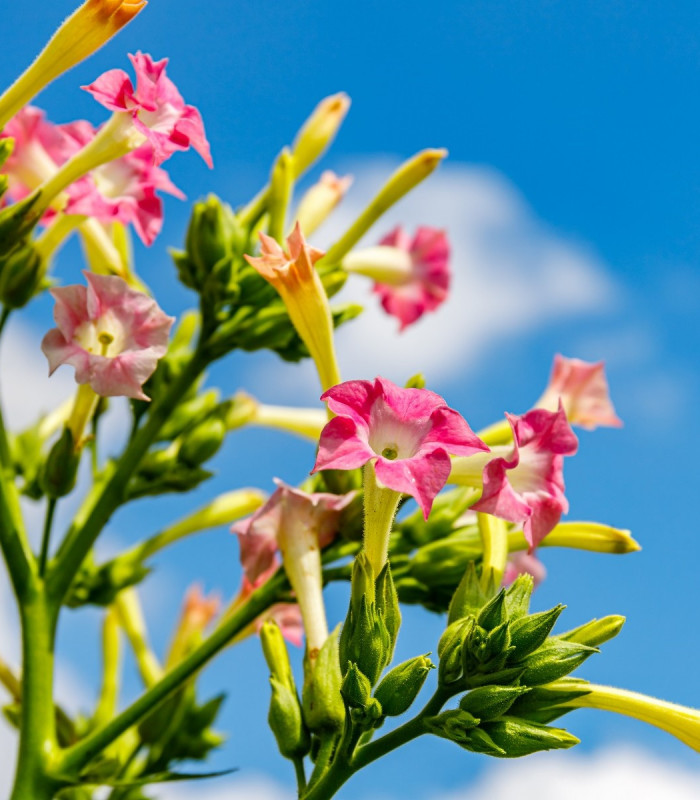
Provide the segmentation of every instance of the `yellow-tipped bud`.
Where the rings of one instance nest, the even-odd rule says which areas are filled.
[[[558,525],[540,542],[539,546],[565,547],[596,552],[616,554],[625,554],[641,550],[641,546],[631,535],[629,531],[620,529],[594,522],[565,522]],[[529,547],[521,531],[511,531],[508,537],[510,550],[523,550]]]
[[[342,237],[329,249],[323,259],[324,263],[339,264],[368,230],[387,210],[412,189],[431,174],[448,154],[446,149],[427,149],[418,153],[399,167]]]
[[[323,173],[319,182],[313,185],[304,195],[299,204],[296,215],[296,219],[300,226],[307,236],[314,232],[327,218],[343,198],[352,182],[352,176],[339,177],[333,172],[329,170]]]
[[[86,0],[74,13],[65,20],[33,63],[0,98],[0,129],[21,108],[29,102],[45,87],[59,76],[87,58],[101,47],[145,7],[147,0]]]
[[[306,121],[299,130],[292,146],[292,153],[294,157],[295,175],[297,177],[304,173],[311,165],[319,159],[334,139],[345,117],[350,106],[350,99],[348,95],[342,92],[326,98],[320,102]]]
[[[637,693],[612,687],[590,684],[583,682],[581,688],[587,690],[588,693],[573,700],[567,701],[566,705],[606,710],[632,717],[666,731],[697,752],[700,752],[700,711]]]

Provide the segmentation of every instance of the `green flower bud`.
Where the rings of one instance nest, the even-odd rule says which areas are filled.
[[[565,676],[574,670],[593,653],[599,652],[597,649],[567,641],[551,638],[539,649],[522,661],[519,666],[524,669],[521,678],[523,684],[532,686],[549,683]]]
[[[380,572],[376,582],[376,605],[377,613],[383,623],[388,635],[386,644],[385,665],[391,662],[401,622],[400,604],[388,561]]]
[[[561,749],[566,749],[579,743],[579,739],[565,730],[546,726],[512,717],[504,717],[496,721],[483,724],[483,729],[490,737],[494,743],[504,751],[504,756],[510,758],[519,757],[546,750]]]
[[[520,666],[510,668],[500,669],[493,671],[488,671],[484,674],[479,674],[469,675],[465,683],[468,688],[475,688],[490,685],[498,685],[509,686],[519,681],[519,680],[525,668]]]
[[[625,622],[625,617],[618,615],[609,615],[599,620],[595,619],[579,627],[564,633],[560,634],[557,638],[564,640],[594,647],[598,646],[617,636],[621,630]]]
[[[548,723],[573,709],[565,704],[590,693],[583,680],[564,678],[553,683],[534,687],[526,694],[516,700],[510,709],[510,715],[540,723]]]
[[[482,609],[477,618],[477,623],[488,631],[492,630],[507,620],[507,613],[505,603],[505,589],[501,589]]]
[[[196,288],[202,288],[206,277],[220,260],[231,257],[232,251],[232,240],[236,231],[235,216],[230,207],[214,195],[209,195],[206,200],[195,203],[186,236],[186,254],[196,270],[195,274]]]
[[[296,692],[271,676],[270,681],[272,692],[268,716],[268,722],[277,742],[279,750],[283,757],[292,759],[304,757],[310,749],[310,737],[303,720],[298,698]]]
[[[458,620],[449,625],[441,637],[438,646],[439,663],[438,668],[438,680],[441,685],[449,685],[455,683],[463,675],[463,658],[462,654],[463,648],[475,625],[475,621],[473,617]]]
[[[430,732],[459,744],[465,744],[470,740],[472,731],[479,725],[480,720],[468,712],[460,709],[446,711],[425,720],[426,726]]]
[[[531,575],[527,573],[523,573],[516,578],[513,582],[506,590],[505,605],[508,618],[514,620],[526,615],[528,612],[531,595],[534,588],[534,581]]]
[[[178,454],[178,460],[187,466],[196,467],[210,459],[220,448],[226,436],[226,427],[223,421],[217,417],[205,421],[183,435],[181,444]]]
[[[453,596],[448,612],[448,623],[472,615],[477,616],[487,600],[481,587],[474,562],[471,561]]]
[[[345,718],[345,706],[340,692],[342,680],[338,658],[338,638],[336,629],[328,638],[320,650],[314,664],[305,659],[305,676],[302,697],[303,718],[308,728],[312,733],[323,734],[338,732],[342,729]]]
[[[404,713],[413,703],[421,689],[430,671],[434,666],[427,653],[404,662],[393,668],[380,682],[375,692],[375,698],[381,705],[384,714],[388,716],[398,716]]]
[[[490,721],[506,713],[516,700],[531,690],[527,687],[515,686],[499,686],[489,685],[473,689],[460,700],[459,707],[482,720]]]
[[[38,221],[38,217],[30,212],[40,197],[40,192],[35,192],[23,200],[6,207],[0,211],[0,257],[7,255],[29,234]]]
[[[371,699],[371,693],[372,687],[368,679],[358,668],[356,664],[350,662],[341,687],[341,693],[348,706],[352,708],[365,708]]]
[[[286,644],[278,624],[273,620],[267,620],[261,627],[259,633],[264,657],[272,678],[290,690],[296,692],[294,680]]]
[[[0,261],[0,302],[7,307],[16,309],[24,306],[38,291],[44,274],[43,260],[31,242],[18,245]]]
[[[13,152],[15,143],[14,138],[6,138],[0,139],[0,167],[2,167]]]
[[[511,625],[511,643],[514,649],[510,657],[510,661],[520,661],[526,656],[535,651],[544,643],[565,606],[559,605],[552,609],[516,619]]]
[[[367,705],[362,708],[351,708],[350,715],[353,723],[362,730],[368,730],[375,727],[379,727],[383,720],[384,716],[382,708],[379,702],[375,698],[370,698]]]
[[[55,498],[63,497],[71,492],[75,485],[80,458],[80,452],[76,452],[72,431],[66,426],[60,437],[51,448],[40,477],[41,488],[48,497]]]

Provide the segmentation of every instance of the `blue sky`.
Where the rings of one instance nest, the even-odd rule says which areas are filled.
[[[212,190],[233,204],[244,202],[264,181],[270,161],[321,97],[343,89],[354,99],[350,115],[324,165],[356,175],[345,209],[317,242],[328,242],[399,160],[426,146],[447,146],[451,158],[435,177],[393,213],[390,221],[446,225],[454,245],[455,294],[444,310],[400,338],[375,309],[340,335],[341,363],[347,377],[370,377],[380,371],[400,381],[417,370],[478,428],[506,411],[524,412],[542,391],[554,352],[607,362],[613,397],[625,427],[620,431],[581,432],[581,453],[568,461],[566,473],[572,519],[595,519],[631,529],[645,549],[626,558],[553,551],[542,552],[550,575],[535,599],[539,609],[566,602],[566,627],[609,612],[628,615],[626,630],[580,672],[584,676],[700,707],[696,676],[700,645],[694,623],[697,567],[694,510],[698,441],[700,269],[700,171],[697,88],[700,77],[700,7],[694,3],[633,2],[359,2],[346,6],[318,2],[198,3],[152,0],[146,11],[106,48],[46,91],[38,101],[56,123],[82,116],[100,123],[103,111],[79,87],[110,67],[128,68],[126,53],[138,49],[171,59],[169,74],[204,117],[216,167],[211,173],[195,154],[179,155],[168,164],[172,177],[192,200]],[[293,780],[265,728],[267,685],[257,643],[251,640],[213,665],[202,682],[213,692],[225,685],[230,693],[222,720],[232,737],[213,765],[240,767],[240,781],[263,771],[285,786]],[[487,767],[486,759],[470,756],[444,742],[426,740],[359,775],[342,796],[429,799],[466,785]],[[145,595],[157,646],[167,643],[178,595],[195,578],[231,594],[239,580],[235,543],[223,530],[186,542],[164,558]],[[244,483],[269,488],[271,474],[299,482],[313,463],[311,445],[252,430],[232,437],[217,461],[218,476],[197,493],[196,502]],[[678,765],[697,768],[695,755],[666,735],[622,718],[581,711],[566,719],[586,754],[630,742]],[[269,402],[312,403],[315,397],[313,373],[305,367],[303,380],[273,359],[235,356],[212,372],[226,391],[247,387]],[[73,4],[38,0],[3,9],[4,51],[0,83],[8,84]],[[138,268],[168,312],[181,311],[191,300],[174,282],[166,247],[180,245],[189,205],[168,199],[164,231],[150,251],[137,248]],[[85,631],[95,627],[94,614],[70,614],[61,633],[62,660],[74,662],[67,684],[90,685],[97,657]],[[139,504],[114,520],[107,535],[113,546],[150,532],[191,507],[191,498],[176,498],[163,505]],[[410,610],[401,634],[400,658],[435,648],[440,622],[423,611]],[[13,336],[24,337],[27,354],[47,325],[50,304],[44,303]],[[78,250],[68,247],[58,270],[76,271]],[[332,617],[343,615],[345,596],[338,590],[329,598]],[[557,754],[537,762],[543,771],[567,763]],[[374,307],[361,283],[349,290]],[[129,664],[129,692],[137,686]]]

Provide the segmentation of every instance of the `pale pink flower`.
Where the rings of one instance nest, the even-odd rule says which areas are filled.
[[[311,531],[319,548],[322,549],[332,542],[337,532],[341,511],[353,500],[354,492],[343,495],[324,493],[308,493],[275,479],[278,488],[262,506],[250,516],[235,523],[231,529],[239,538],[241,562],[248,580],[254,584],[260,576],[268,574],[278,551],[284,552],[285,539]]]
[[[163,220],[163,204],[156,192],[160,190],[184,200],[184,195],[171,181],[166,171],[155,165],[152,147],[147,143],[136,150],[118,159],[100,166],[69,187],[67,191],[69,199],[64,209],[65,213],[89,216],[103,223],[119,222],[126,225],[131,223],[144,244],[151,245],[162,228]]]
[[[435,310],[447,299],[450,281],[449,261],[450,249],[446,234],[443,230],[421,225],[417,230],[412,240],[400,225],[381,240],[379,247],[351,253],[342,263],[349,271],[363,274],[375,279],[373,291],[379,295],[382,306],[387,313],[398,318],[401,330],[415,322],[427,312]]]
[[[474,485],[474,479],[482,483],[482,497],[472,508],[523,526],[524,536],[533,550],[558,523],[562,514],[568,512],[568,502],[564,494],[563,457],[576,453],[578,441],[567,420],[561,404],[557,413],[535,408],[522,416],[506,415],[512,430],[514,445],[494,447],[488,457],[454,459],[451,478],[454,482]]]
[[[578,359],[566,357],[556,354],[548,386],[536,406],[552,410],[557,409],[560,397],[570,423],[589,429],[593,429],[598,426],[622,427],[622,423],[616,414],[609,395],[609,391],[604,369],[604,362],[591,363]]]
[[[84,121],[78,121],[62,126],[56,125],[46,120],[44,111],[32,106],[26,106],[9,120],[1,134],[0,138],[14,138],[14,149],[0,171],[8,176],[9,181],[8,194],[15,201],[20,200],[42,183],[50,179],[62,164],[81,148],[88,130],[92,130],[90,124]]]
[[[520,574],[528,574],[532,576],[536,588],[546,577],[547,571],[543,563],[533,554],[521,551],[517,551],[509,555],[503,579],[503,586],[509,586]]]
[[[380,485],[414,497],[427,519],[435,497],[445,484],[451,469],[450,454],[466,456],[489,449],[475,434],[460,414],[447,406],[443,398],[426,389],[402,388],[380,377],[373,381],[361,380],[347,381],[329,389],[321,396],[335,416],[322,430],[315,469],[356,469],[371,461],[374,465],[377,480]]]
[[[263,576],[267,576],[275,565],[277,549],[281,553],[283,566],[296,597],[304,624],[309,652],[316,653],[323,645],[328,635],[328,630],[323,600],[320,552],[333,538],[337,532],[341,512],[352,500],[355,494],[336,495],[324,493],[307,493],[276,480],[278,488],[264,505],[251,516],[233,525],[231,530],[239,536],[241,562],[247,579],[255,588]]]
[[[134,126],[151,142],[157,163],[161,163],[176,151],[193,147],[202,157],[208,166],[212,166],[210,150],[199,111],[194,107],[186,104],[175,86],[165,73],[168,58],[154,63],[150,55],[139,53],[129,55],[136,74],[136,89],[124,70],[115,69],[105,72],[90,85],[82,87],[92,94],[97,101],[110,110],[131,114]]]
[[[42,349],[49,362],[51,375],[59,365],[67,363],[74,366],[76,381],[80,384],[88,383],[96,393],[102,396],[126,396],[143,400],[149,399],[143,392],[142,386],[155,370],[159,359],[167,352],[169,331],[175,318],[165,315],[152,298],[129,287],[122,278],[84,272],[88,286],[73,285],[49,290],[55,300],[54,318],[58,327],[48,331],[42,342]]]

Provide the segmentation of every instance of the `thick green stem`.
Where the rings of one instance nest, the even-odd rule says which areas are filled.
[[[243,630],[268,608],[280,599],[283,592],[288,590],[284,574],[279,572],[250,595],[247,601],[234,612],[197,648],[133,703],[109,722],[66,751],[59,760],[60,773],[73,774],[85,766],[106,747],[129,728],[140,721],[169,696],[178,689],[218,653],[227,646],[238,633]]]
[[[50,800],[61,785],[51,774],[51,766],[57,750],[54,707],[52,694],[53,670],[53,636],[52,613],[42,584],[36,582],[27,593],[21,606],[23,665],[20,739],[15,782],[10,800]]]
[[[155,403],[144,424],[136,433],[124,452],[108,482],[93,498],[82,525],[74,527],[70,530],[59,550],[47,580],[51,596],[59,602],[63,599],[80,567],[104,526],[123,499],[127,485],[142,458],[155,439],[159,431],[182,397],[191,387],[207,364],[207,359],[198,350],[164,397]]]

